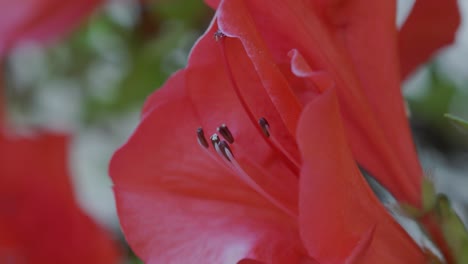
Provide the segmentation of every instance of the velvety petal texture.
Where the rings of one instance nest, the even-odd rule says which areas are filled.
[[[452,43],[455,38],[457,30],[460,24],[461,17],[458,9],[457,0],[447,0],[442,2],[435,0],[416,0],[414,7],[412,12],[403,26],[400,31],[399,37],[399,41],[401,72],[402,78],[404,79],[419,66],[430,58],[433,53],[439,49]]]
[[[53,134],[43,134],[28,138],[19,137],[9,134],[1,134],[0,139],[0,263],[36,263],[40,264],[59,263],[116,263],[120,260],[116,244],[105,230],[98,226],[91,218],[81,211],[75,201],[67,170],[68,157],[67,153],[68,136]]]
[[[297,140],[303,155],[303,165],[301,173],[299,200],[300,210],[299,221],[302,239],[310,255],[320,263],[427,263],[426,257],[418,247],[389,215],[372,192],[362,176],[353,158],[346,139],[335,91],[329,90],[306,107],[299,123]],[[316,124],[321,124],[318,129]]]
[[[83,0],[79,1],[75,0],[66,1],[56,0],[24,0],[20,1],[0,0],[0,55],[2,55],[10,49],[21,42],[35,41],[49,41],[67,33],[78,25],[84,17],[88,16],[103,0]]]

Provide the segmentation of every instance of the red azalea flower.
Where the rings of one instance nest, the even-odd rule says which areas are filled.
[[[427,257],[380,204],[361,176],[356,161],[373,175],[401,201],[420,206],[420,184],[422,173],[413,147],[401,97],[394,1],[227,1],[211,4],[218,9],[215,18],[207,33],[193,47],[187,68],[177,73],[145,103],[142,122],[132,137],[114,156],[109,170],[114,181],[118,210],[124,232],[132,248],[148,263],[238,263],[260,262],[268,263],[426,263]],[[447,26],[453,33],[455,27]]]
[[[24,0],[20,1],[0,0],[0,54],[2,55],[21,41],[48,41],[66,33],[71,29],[77,26],[79,22],[100,4],[103,0],[84,0],[80,1],[72,0],[65,1],[59,0]]]
[[[63,263],[117,263],[119,259],[116,244],[110,239],[109,234],[97,225],[93,220],[80,210],[75,200],[67,171],[67,161],[66,147],[68,140],[67,136],[51,134],[43,134],[34,138],[16,138],[9,135],[0,134],[0,263],[29,263],[40,264]]]

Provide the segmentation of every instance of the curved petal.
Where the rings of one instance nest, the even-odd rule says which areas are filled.
[[[399,52],[401,72],[403,80],[420,65],[425,62],[439,49],[454,42],[456,32],[460,23],[460,14],[458,9],[457,0],[450,0],[442,2],[435,0],[417,0],[410,15],[401,29],[399,35]]]
[[[73,192],[67,170],[67,159],[66,148],[68,141],[68,137],[63,135],[49,134],[41,134],[33,138],[21,138],[1,133],[0,139],[0,260],[9,259],[14,262],[23,263],[116,263],[119,259],[118,251],[116,245],[107,232],[101,228],[80,210],[74,199]]]
[[[348,145],[341,119],[340,112],[334,89],[330,89],[307,106],[301,118],[298,128],[298,141],[303,157],[303,165],[300,182],[300,212],[299,219],[301,236],[310,255],[320,263],[426,263],[426,259],[423,253],[405,232],[384,209],[365,182],[356,165]]]
[[[303,254],[295,223],[285,214],[256,192],[251,189],[230,170],[226,162],[213,151],[211,146],[207,149],[198,145],[195,132],[201,122],[198,117],[191,101],[188,96],[182,96],[176,100],[167,101],[165,97],[158,97],[161,103],[150,112],[146,113],[140,125],[130,139],[113,157],[110,166],[110,173],[115,185],[115,191],[119,216],[126,238],[137,254],[147,263],[185,263],[188,259],[192,263],[234,263],[246,257],[269,263],[283,263],[287,260],[298,258]],[[187,78],[185,70],[178,73],[176,78]],[[177,80],[171,83],[183,83]]]
[[[333,7],[325,8],[330,2],[298,1],[290,1],[286,4],[280,0],[264,1],[238,1],[224,0],[218,8],[219,23],[223,33],[239,38],[242,42],[257,71],[266,65],[262,61],[267,61],[270,68],[291,64],[290,51],[295,50],[300,52],[312,71],[322,72],[331,77],[326,83],[335,83],[345,123],[346,131],[350,139],[351,148],[359,163],[368,170],[400,200],[416,205],[420,204],[420,179],[422,175],[412,143],[404,111],[399,85],[398,63],[396,57],[396,32],[393,19],[391,26],[388,24],[394,15],[393,1],[376,2],[356,1],[332,1]],[[309,101],[314,97],[309,93],[305,92],[312,84],[303,88],[279,87],[291,91],[297,96],[305,96]],[[384,54],[380,55],[382,47],[390,49]],[[259,73],[260,78],[270,79]],[[308,102],[301,98],[298,102]],[[322,4],[322,9],[316,8]],[[281,71],[275,77],[281,76]]]
[[[52,0],[28,0],[19,2],[6,0],[0,0],[0,11],[2,15],[0,19],[0,54],[3,54],[21,41],[47,41],[52,40],[66,33],[72,28],[77,26],[79,22],[103,1],[101,0],[68,1]]]
[[[396,17],[396,4],[394,0],[374,1],[360,0],[356,1],[342,1],[341,5],[335,8],[334,16],[336,25],[333,30],[342,40],[342,44],[348,52],[366,98],[369,103],[373,114],[382,132],[384,137],[380,139],[385,147],[393,152],[393,165],[404,169],[399,172],[395,171],[392,173],[403,173],[399,176],[394,174],[382,176],[383,171],[374,169],[368,156],[364,162],[358,159],[361,164],[367,168],[388,188],[400,198],[419,206],[421,178],[423,174],[419,164],[405,112],[404,102],[401,92],[397,44]],[[396,178],[400,177],[399,182],[401,189],[405,188],[407,192],[412,192],[412,198],[409,193],[402,194],[391,181],[391,177]]]

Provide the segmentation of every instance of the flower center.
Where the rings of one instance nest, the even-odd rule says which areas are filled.
[[[249,186],[257,192],[262,195],[279,208],[294,218],[297,217],[297,213],[293,212],[290,208],[266,190],[259,184],[258,184],[253,176],[252,178],[247,171],[246,166],[236,160],[230,146],[230,144],[234,143],[234,138],[227,125],[223,124],[217,128],[217,130],[223,138],[222,140],[216,132],[210,138],[211,144],[216,152],[218,157],[212,155],[212,152],[208,151],[209,155],[216,160],[222,159],[224,166],[231,170],[237,175]],[[207,150],[209,149],[209,145],[202,128],[197,128],[197,139],[201,147]],[[259,122],[262,127],[262,130],[269,134],[266,118],[261,118]],[[265,170],[254,164],[250,164],[257,168],[258,173],[266,173]]]
[[[272,171],[267,168],[257,161],[255,156],[247,158],[237,158],[231,146],[236,144],[236,140],[227,124],[224,123],[218,126],[215,132],[208,139],[205,135],[205,130],[201,127],[196,130],[197,140],[201,147],[206,150],[209,156],[218,162],[221,160],[221,163],[230,170],[249,186],[293,217],[297,217],[296,209],[292,208],[291,204],[298,204],[290,199],[285,199],[283,194],[277,189],[272,189],[270,184],[264,180],[270,178],[275,174],[292,175],[299,177],[300,165],[299,161],[291,155],[282,144],[272,131],[269,123],[265,117],[256,117],[243,95],[237,83],[230,65],[224,44],[225,36],[222,32],[218,31],[214,35],[215,40],[219,43],[226,73],[236,97],[247,116],[250,123],[255,127],[259,140],[263,140],[271,151],[269,153],[274,156],[276,160],[283,164],[288,171]],[[211,144],[213,149],[209,148]]]

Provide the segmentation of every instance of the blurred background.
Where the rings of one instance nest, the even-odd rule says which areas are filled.
[[[116,234],[124,245],[125,241],[120,233],[112,192],[112,185],[107,173],[108,163],[112,154],[129,136],[138,123],[140,109],[146,97],[163,83],[170,74],[185,65],[190,48],[209,23],[213,13],[201,0],[166,0],[152,1],[108,0],[101,6],[73,32],[60,40],[49,45],[26,43],[13,49],[4,60],[3,75],[9,119],[18,129],[44,128],[73,133],[70,163],[75,188],[81,207],[102,225]],[[411,115],[411,123],[424,167],[434,178],[438,191],[446,193],[456,202],[456,206],[463,218],[468,220],[468,134],[451,123],[443,115],[448,112],[468,120],[468,1],[460,0],[463,20],[455,43],[442,51],[410,78],[403,86]],[[414,1],[400,1],[398,24],[404,20]],[[127,263],[138,262],[128,249]]]

